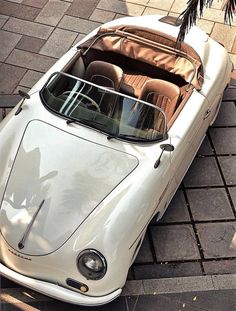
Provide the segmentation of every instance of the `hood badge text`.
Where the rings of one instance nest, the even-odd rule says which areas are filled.
[[[26,257],[21,255],[20,254],[13,251],[8,248],[8,251],[14,255],[22,259],[29,260],[27,261],[32,261],[31,258]]]

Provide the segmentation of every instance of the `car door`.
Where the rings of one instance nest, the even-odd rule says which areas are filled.
[[[216,118],[220,108],[223,94],[218,94],[212,102],[210,102],[210,105],[211,115],[209,119],[209,125],[212,125],[214,122]]]
[[[171,154],[171,168],[178,186],[180,184],[194,157],[201,143],[205,136],[205,134],[209,125],[210,115],[211,112],[209,103],[205,97],[195,90],[194,90],[192,94],[172,126],[169,131],[169,135],[171,142],[175,149]]]
[[[160,175],[159,181],[160,180],[161,180],[163,185],[159,198],[157,206],[157,210],[158,214],[157,220],[161,218],[165,211],[175,192],[177,187],[177,183],[172,171],[171,162],[172,152],[165,151],[161,159],[160,165],[161,166],[156,169],[161,171],[156,173]],[[170,139],[164,142],[170,144]]]

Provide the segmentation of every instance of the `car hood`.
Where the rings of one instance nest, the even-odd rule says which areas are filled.
[[[43,122],[35,120],[29,123],[22,138],[11,172],[5,191],[0,212],[0,223],[2,235],[9,244],[18,251],[30,255],[44,255],[52,252],[59,248],[73,233],[84,220],[111,191],[138,165],[138,160],[134,156],[84,139],[73,135]],[[23,239],[23,248],[19,248],[19,243]]]

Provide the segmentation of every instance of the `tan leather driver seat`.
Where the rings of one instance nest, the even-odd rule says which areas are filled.
[[[102,61],[92,61],[88,66],[85,72],[85,74],[84,79],[101,86],[113,89],[118,92],[123,79],[123,70],[119,67],[113,64]]]
[[[178,86],[174,84],[164,80],[155,79],[151,79],[151,80],[146,81],[142,89],[139,99],[146,101],[155,105],[159,107],[165,112],[167,120],[167,125],[170,120],[175,110],[180,97],[180,90]]]
[[[119,67],[113,64],[102,61],[92,61],[88,66],[85,72],[84,79],[97,85],[117,91],[119,91],[123,78],[123,70]],[[87,95],[89,95],[92,99],[96,101],[96,102],[100,108],[101,112],[109,116],[112,114],[115,108],[115,104],[117,99],[117,95],[95,88],[90,88],[88,85]]]

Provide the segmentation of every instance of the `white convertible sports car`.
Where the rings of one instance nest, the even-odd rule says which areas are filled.
[[[84,305],[98,305],[106,303],[119,296],[125,283],[128,271],[140,247],[148,225],[152,217],[161,218],[197,151],[209,126],[214,120],[218,112],[223,92],[230,79],[232,64],[225,48],[195,26],[191,29],[184,43],[177,47],[175,41],[179,31],[178,20],[171,17],[145,16],[112,21],[95,30],[64,55],[40,80],[27,94],[21,92],[23,99],[0,124],[0,273],[7,278],[47,295],[67,302]]]

